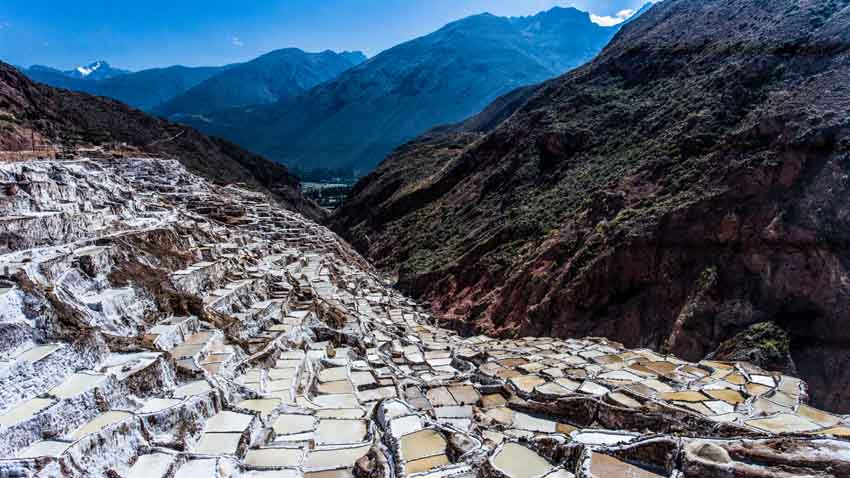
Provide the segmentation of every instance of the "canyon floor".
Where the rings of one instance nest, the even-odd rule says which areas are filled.
[[[738,362],[688,362],[646,349],[631,350],[603,338],[556,339],[543,337],[503,340],[482,336],[465,337],[442,327],[427,309],[399,293],[346,243],[324,227],[268,201],[263,194],[210,183],[186,171],[177,161],[160,159],[7,161],[0,167],[0,477],[245,478],[420,478],[719,477],[850,476],[850,418],[807,406],[807,385],[799,379]]]

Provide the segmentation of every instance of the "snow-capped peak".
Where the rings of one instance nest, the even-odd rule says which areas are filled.
[[[99,69],[103,64],[99,61],[86,66],[80,66],[76,68],[76,71],[80,73],[80,75],[84,77],[88,76],[95,71]]]

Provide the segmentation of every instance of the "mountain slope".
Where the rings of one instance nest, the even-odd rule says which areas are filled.
[[[44,67],[34,66],[21,71],[32,80],[55,87],[112,98],[137,108],[148,111],[199,84],[205,80],[225,70],[230,67],[193,67],[175,66],[164,68],[149,69],[100,80],[72,78],[55,69]]]
[[[397,46],[344,73],[334,80],[320,85],[293,99],[260,108],[222,110],[190,123],[198,128],[227,138],[261,152],[271,158],[306,169],[324,167],[350,167],[364,172],[371,169],[396,146],[436,125],[458,121],[479,111],[497,97],[520,86],[537,83],[562,73],[590,59],[608,42],[617,29],[602,27],[592,23],[588,14],[574,9],[556,8],[532,17],[504,18],[486,14],[470,17],[448,25],[434,33]]]
[[[246,63],[238,65],[207,80],[160,106],[154,111],[159,115],[178,118],[184,115],[195,115],[226,108],[266,104],[291,98],[319,84],[334,78],[344,71],[366,60],[366,56],[359,52],[336,53],[328,50],[320,53],[307,53],[299,49],[291,48],[271,52]]]
[[[793,362],[810,385],[815,404],[850,412],[850,330],[847,313],[850,308],[850,162],[850,124],[845,113],[850,104],[850,1],[665,0],[623,29],[593,63],[546,83],[496,117],[508,117],[491,131],[439,131],[404,146],[355,187],[354,198],[333,217],[333,226],[382,267],[398,273],[400,287],[428,301],[459,328],[509,335],[572,336],[596,335],[672,352],[689,359],[704,357],[726,340],[756,324],[772,321],[788,334]]]
[[[243,182],[254,187],[269,190],[291,207],[311,217],[321,217],[321,212],[301,196],[298,179],[281,166],[220,139],[208,137],[192,129],[155,118],[113,100],[54,88],[32,82],[13,67],[0,62],[0,144],[0,150],[13,151],[29,148],[32,134],[39,143],[83,144],[126,143],[149,153],[176,158],[193,171],[220,183]]]

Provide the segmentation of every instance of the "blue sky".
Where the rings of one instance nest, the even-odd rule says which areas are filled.
[[[371,56],[399,43],[428,33],[453,20],[485,11],[504,16],[530,15],[555,6],[574,6],[598,16],[600,22],[612,22],[622,10],[639,8],[646,0],[270,0],[225,1],[221,0],[0,0],[0,60],[19,65],[43,64],[67,69],[99,59],[107,60],[114,66],[136,70],[176,64],[195,65],[217,65],[247,60],[277,48],[296,47],[309,51],[334,50],[360,50]]]

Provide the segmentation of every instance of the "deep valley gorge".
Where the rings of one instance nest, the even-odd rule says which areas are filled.
[[[187,66],[124,68],[123,60],[22,67],[0,47],[0,474],[0,478],[838,478],[850,476],[850,149],[850,0],[616,0],[592,13],[567,5],[524,16],[485,13],[461,16],[424,35],[381,49],[349,40],[392,35],[388,30],[353,35],[363,19],[336,0],[304,10],[274,2],[241,7],[239,15],[212,3],[181,27],[155,27],[142,13],[129,31],[141,40],[191,38],[224,28],[233,51],[248,50],[261,36],[274,47],[251,59],[222,55],[216,67],[198,47]],[[356,3],[364,15],[404,25],[412,10],[424,26],[445,5]],[[275,38],[308,30],[310,14],[322,16],[322,37],[347,40],[346,49],[301,50]],[[25,24],[29,6],[0,10],[0,42]],[[104,51],[121,42],[102,25]],[[347,11],[343,27],[328,13]]]

